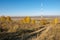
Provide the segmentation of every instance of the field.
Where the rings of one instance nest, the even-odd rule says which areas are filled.
[[[40,17],[42,16],[38,17],[28,17],[30,16],[24,17],[14,17],[6,16],[8,17],[2,16],[0,16],[0,40],[60,40],[60,18],[58,17],[53,16],[47,17],[49,16],[44,17]]]

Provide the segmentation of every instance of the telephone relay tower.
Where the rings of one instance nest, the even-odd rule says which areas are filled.
[[[43,12],[44,14],[43,9],[43,2],[41,2],[41,8],[40,9],[41,17],[43,17]]]

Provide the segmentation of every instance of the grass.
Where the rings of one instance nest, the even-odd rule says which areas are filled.
[[[39,23],[37,24],[38,23],[33,24],[29,23],[23,23],[23,24],[18,21],[13,21],[11,22],[0,22],[0,40],[25,40],[23,39],[27,40],[60,40],[60,24],[52,25],[53,24],[40,25]],[[33,36],[28,37],[30,38],[27,37],[27,39],[25,39],[25,37],[29,35],[31,33],[39,30],[43,28],[46,27],[46,29],[40,32],[40,31],[35,34],[33,34]],[[49,21],[49,20],[48,19],[48,21]]]

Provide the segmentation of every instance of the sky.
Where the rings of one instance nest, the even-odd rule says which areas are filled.
[[[60,0],[0,0],[0,16],[4,15],[5,16],[37,16],[46,15],[44,16],[49,15],[60,15]]]

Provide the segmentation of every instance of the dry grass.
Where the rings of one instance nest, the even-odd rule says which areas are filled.
[[[52,25],[52,24],[41,25],[39,23],[37,24],[36,22],[35,24],[31,24],[31,23],[23,23],[22,25],[19,21],[12,21],[12,22],[3,22],[4,23],[0,22],[0,30],[1,32],[0,32],[0,40],[60,40],[60,24]],[[33,33],[32,35],[29,36],[29,34]],[[46,27],[46,29],[44,30],[42,28],[45,28]],[[42,29],[43,31],[38,31],[38,30],[41,30]],[[38,32],[36,32],[37,30]],[[2,30],[2,31],[1,31]],[[3,33],[2,32],[3,32]],[[35,32],[36,32],[36,33]],[[28,36],[29,36],[29,37]]]

